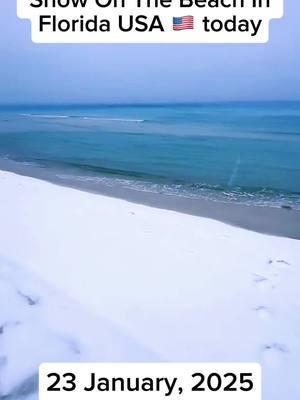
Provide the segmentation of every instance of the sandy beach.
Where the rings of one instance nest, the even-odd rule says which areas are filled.
[[[172,195],[168,195],[163,193],[131,189],[116,182],[107,184],[98,179],[80,179],[80,177],[67,175],[58,170],[54,171],[44,168],[33,166],[29,163],[20,163],[7,159],[0,159],[0,170],[11,172],[21,175],[28,176],[56,184],[62,186],[77,189],[88,192],[120,199],[135,203],[165,210],[169,210],[190,215],[208,218],[256,232],[270,234],[276,236],[300,239],[300,211],[290,208],[259,206],[249,206],[232,202],[213,201],[209,199],[201,198],[189,198],[184,196]]]
[[[253,232],[210,219],[138,204],[127,201],[81,191],[2,171],[0,175],[0,304],[0,369],[1,373],[0,398],[37,399],[37,368],[41,361],[232,361],[259,362],[263,365],[264,387],[264,400],[297,399],[300,395],[298,383],[298,363],[300,356],[300,302],[298,294],[300,274],[300,241]]]

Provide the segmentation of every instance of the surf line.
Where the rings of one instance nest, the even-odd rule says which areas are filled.
[[[84,391],[89,392],[93,391],[108,392],[126,392],[124,391],[133,392],[137,391],[146,392],[157,392],[162,391],[167,398],[173,393],[177,382],[177,378],[173,378],[161,377],[152,378],[148,377],[141,378],[135,377],[129,377],[125,378],[119,377],[113,377],[109,378],[105,377],[97,377],[95,373],[91,373],[89,380],[84,388]]]

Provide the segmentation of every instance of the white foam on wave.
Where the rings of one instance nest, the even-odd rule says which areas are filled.
[[[97,120],[110,122],[124,122],[141,123],[146,121],[142,119],[134,119],[116,118],[111,118],[93,117],[83,117],[84,120]]]
[[[212,185],[211,187],[198,187],[196,191],[194,191],[183,185],[167,184],[142,181],[115,177],[95,176],[72,175],[64,174],[56,174],[56,177],[63,180],[72,180],[80,182],[96,184],[103,184],[110,187],[119,186],[128,189],[151,193],[160,193],[166,195],[172,195],[192,199],[203,199],[221,203],[232,203],[249,206],[263,207],[282,208],[282,206],[290,207],[295,210],[300,210],[300,199],[298,195],[290,198],[280,194],[276,195],[274,194],[268,196],[262,193],[253,193],[235,190],[234,189],[226,191],[226,190],[221,191],[217,190],[217,186]]]
[[[22,116],[32,118],[45,118],[49,119],[66,118],[70,118],[70,116],[64,115],[52,115],[32,114],[20,114],[20,116]]]
[[[99,117],[79,116],[62,115],[34,114],[30,114],[22,113],[24,114],[20,114],[20,116],[32,118],[39,118],[52,119],[63,118],[61,119],[71,118],[85,120],[93,120],[111,122],[117,122],[136,123],[141,123],[146,121],[143,119],[138,119],[118,118],[111,118]]]

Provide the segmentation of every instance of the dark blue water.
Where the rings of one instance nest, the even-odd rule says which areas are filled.
[[[38,168],[46,168],[62,178],[99,181],[108,184],[119,184],[140,190],[148,190],[192,197],[207,197],[215,200],[274,206],[289,205],[300,210],[300,102],[283,102],[279,103],[232,103],[148,106],[101,106],[13,107],[0,109],[0,158],[8,158],[21,163],[29,163]]]

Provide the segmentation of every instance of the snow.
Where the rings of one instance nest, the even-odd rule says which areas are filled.
[[[36,400],[37,370],[39,363],[47,361],[128,361],[259,362],[263,365],[264,400],[298,399],[300,395],[298,383],[300,351],[300,298],[298,294],[300,279],[300,241],[264,235],[229,226],[217,221],[144,206],[59,186],[6,172],[0,173],[0,398]]]

